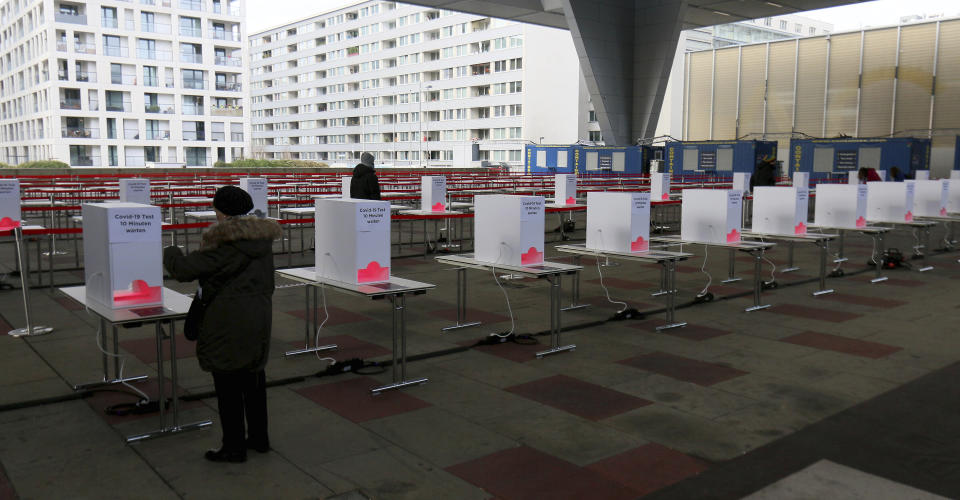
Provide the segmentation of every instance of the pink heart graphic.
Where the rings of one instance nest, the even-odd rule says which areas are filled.
[[[440,202],[436,203],[432,206],[432,211],[437,212],[441,212],[445,210],[445,206],[443,203]]]
[[[131,305],[160,302],[162,297],[162,286],[149,286],[145,280],[133,280],[128,290],[114,291],[114,303],[117,305]]]
[[[905,221],[909,222],[913,221],[913,218],[912,211],[908,211],[905,215]]]
[[[866,222],[865,218],[862,216],[856,219],[855,225],[859,228],[866,227]]]
[[[5,231],[12,230],[20,226],[20,221],[15,221],[9,217],[3,217],[0,221],[0,231]]]
[[[390,272],[390,267],[381,267],[379,263],[375,261],[372,261],[364,268],[357,270],[357,283],[367,283],[387,281],[389,280]]]
[[[939,212],[941,216],[947,216],[947,211],[945,207],[942,207]]]
[[[543,263],[543,253],[538,251],[535,247],[530,247],[528,251],[521,255],[521,265],[534,265]]]
[[[733,243],[740,242],[741,238],[739,231],[735,228],[727,235],[726,240],[729,243]]]
[[[576,204],[576,201],[574,197],[568,197],[565,204],[572,205]]]
[[[636,237],[638,238],[635,241],[631,242],[631,252],[641,252],[649,250],[649,243],[641,236]]]
[[[669,193],[663,193],[661,197],[662,200],[669,200]]]
[[[807,230],[805,223],[801,222],[795,226],[795,234],[799,235],[806,234]]]

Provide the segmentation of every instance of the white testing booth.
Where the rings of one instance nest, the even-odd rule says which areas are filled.
[[[447,188],[445,176],[423,176],[421,179],[421,211],[442,212],[446,211],[446,194]]]
[[[17,179],[0,179],[0,231],[5,231],[13,229],[20,226],[21,220],[21,209],[20,205],[21,201],[19,182]]]
[[[950,193],[950,180],[918,180],[912,182],[915,186],[913,215],[930,217],[941,216],[946,216],[948,212],[949,199]]]
[[[740,242],[741,238],[742,198],[742,192],[734,190],[688,189],[684,191],[681,209],[681,240],[686,241],[705,242],[723,244]]]
[[[656,201],[662,201],[669,200],[671,185],[671,178],[669,173],[650,173],[651,196],[651,200]]]
[[[245,191],[251,196],[253,203],[253,208],[249,215],[256,215],[260,217],[266,217],[268,213],[268,181],[264,178],[241,178],[239,181],[239,187]]]
[[[147,205],[151,205],[151,188],[149,179],[127,178],[119,179],[119,198],[120,202],[138,203]]]
[[[600,192],[588,192],[587,197],[587,236],[586,247],[592,250],[618,252],[649,252],[650,208],[650,193]]]
[[[124,308],[134,306],[162,305],[163,280],[162,261],[161,216],[159,207],[125,202],[88,203],[82,206],[84,267],[87,300],[96,302],[109,308]]]
[[[502,265],[523,266],[543,264],[544,258],[544,198],[539,196],[493,195],[475,196],[474,241],[475,253],[474,257],[477,261]]]
[[[911,182],[868,182],[867,221],[884,222],[911,222],[913,218],[913,212],[915,184]]]
[[[386,201],[329,198],[315,200],[315,266],[318,279],[324,278],[351,284],[362,284],[386,282],[390,279],[391,252],[390,241],[390,204]]]
[[[577,178],[575,174],[557,174],[555,177],[554,202],[557,205],[575,205],[577,193]]]
[[[787,235],[804,235],[807,231],[807,220],[809,196],[809,190],[803,187],[789,187],[759,186],[754,189],[753,195],[752,230],[757,233]]]
[[[814,217],[815,225],[822,227],[853,229],[866,227],[867,203],[867,185],[818,184]]]

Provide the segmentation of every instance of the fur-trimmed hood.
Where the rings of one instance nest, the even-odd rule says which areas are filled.
[[[202,235],[202,249],[206,250],[216,248],[227,243],[250,242],[263,242],[270,243],[282,236],[282,228],[276,221],[252,216],[231,217],[208,228]]]

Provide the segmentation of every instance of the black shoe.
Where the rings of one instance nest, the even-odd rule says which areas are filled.
[[[215,462],[242,463],[245,462],[247,458],[245,450],[239,451],[229,451],[222,449],[216,450],[208,450],[205,454],[205,458],[210,461]]]
[[[248,438],[245,443],[247,450],[252,450],[256,451],[260,453],[266,453],[270,451],[270,446],[268,441],[262,444],[253,441]]]

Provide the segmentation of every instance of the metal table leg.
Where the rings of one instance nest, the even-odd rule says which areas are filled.
[[[571,301],[571,305],[560,310],[567,311],[590,307],[590,304],[579,304],[580,292],[581,271],[577,271],[573,278]],[[582,255],[576,254],[573,255],[574,265],[580,266]]]
[[[879,283],[888,280],[888,277],[882,275],[882,257],[884,250],[885,233],[881,232],[877,232],[871,236],[874,238],[876,250],[872,257],[874,261],[876,273],[875,278],[871,280],[871,283]]]
[[[762,267],[762,260],[763,250],[755,250],[750,252],[754,259],[754,305],[745,309],[746,312],[751,312],[764,309],[771,306],[768,304],[761,305],[762,277],[761,278]]]
[[[670,293],[669,292],[667,281],[667,272],[666,268],[662,266],[660,270],[660,288],[658,291],[651,293],[651,296],[656,297],[663,295]]]
[[[826,275],[828,248],[828,243],[826,239],[816,241],[816,243],[819,248],[819,289],[811,294],[814,296],[819,296],[829,294],[834,292],[834,289],[826,289]]]
[[[729,259],[728,278],[720,282],[723,284],[730,283],[734,282],[741,281],[741,278],[735,276],[735,271],[736,249],[730,247],[729,251]]]
[[[788,256],[788,260],[787,267],[780,270],[780,272],[783,273],[791,272],[799,270],[799,267],[794,265],[794,241],[788,241],[787,244]]]
[[[655,327],[657,331],[686,326],[687,322],[677,322],[675,319],[675,308],[676,296],[678,291],[676,285],[676,269],[677,261],[672,259],[661,261],[661,264],[665,274],[668,276],[667,281],[669,289],[666,301],[666,324],[661,326]]]
[[[547,350],[536,353],[536,358],[541,358],[544,356],[576,349],[576,345],[573,344],[561,346],[561,336],[560,332],[561,326],[560,303],[561,280],[562,276],[558,274],[546,277],[550,285],[550,308],[551,330],[551,348]]]
[[[392,366],[393,370],[393,383],[370,390],[372,395],[378,395],[384,391],[397,389],[412,385],[419,385],[428,381],[427,377],[410,380],[406,380],[406,352],[405,317],[405,296],[401,294],[389,296],[393,312],[392,321],[393,347],[393,362]],[[399,368],[398,365],[398,353],[397,348],[398,340],[400,344],[399,361]]]
[[[461,267],[455,269],[457,273],[457,319],[455,325],[445,327],[440,330],[444,332],[457,329],[481,325],[480,321],[469,322],[465,322],[467,309],[466,300],[467,296],[466,273],[466,268]]]
[[[164,335],[161,322],[157,320],[156,324],[158,372],[158,396],[160,420],[160,428],[154,431],[126,437],[126,442],[131,443],[186,431],[204,428],[212,425],[212,420],[207,420],[184,425],[179,425],[178,381],[175,332],[174,321],[169,321],[170,329],[169,339],[170,343],[170,361],[172,390],[171,403],[171,416],[173,425],[166,426],[166,395],[163,364],[163,354],[162,343]]]
[[[929,265],[927,258],[930,250],[930,236],[931,230],[929,226],[925,227],[922,227],[921,230],[923,234],[923,248],[922,259],[923,267],[917,270],[920,272],[926,272],[934,269],[933,265]]]
[[[143,375],[120,378],[120,364],[118,340],[118,334],[116,326],[109,325],[105,319],[101,318],[99,327],[101,334],[98,339],[101,352],[103,374],[103,378],[99,381],[92,382],[74,385],[73,390],[80,391],[98,387],[102,387],[117,384],[146,380],[149,376]],[[111,328],[113,337],[112,347],[114,371],[113,376],[110,375],[109,364],[107,332],[108,325]]]
[[[304,286],[305,290],[305,339],[304,348],[288,351],[284,353],[284,357],[288,357],[303,354],[338,349],[338,344],[321,345],[310,346],[312,342],[311,338],[319,328],[318,295],[315,286]],[[310,298],[312,288],[313,290],[313,300],[312,309]]]

